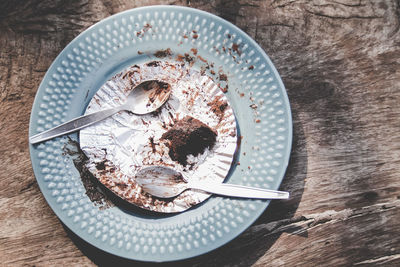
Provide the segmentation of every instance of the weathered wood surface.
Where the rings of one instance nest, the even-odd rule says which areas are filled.
[[[50,64],[61,50],[78,34],[94,23],[110,15],[127,9],[150,4],[172,4],[190,6],[211,12],[228,20],[245,31],[260,44],[271,58],[283,78],[292,106],[294,122],[294,142],[290,165],[281,188],[292,192],[291,201],[275,201],[252,226],[232,242],[206,255],[178,263],[176,265],[208,266],[351,265],[400,265],[400,5],[400,1],[378,0],[324,0],[226,1],[126,1],[122,0],[68,1],[27,0],[27,1],[0,1],[0,170],[0,265],[9,266],[28,265],[32,266],[87,265],[114,263],[141,266],[143,264],[120,259],[103,253],[85,243],[65,229],[45,201],[38,187],[31,168],[27,141],[30,110],[39,84]]]

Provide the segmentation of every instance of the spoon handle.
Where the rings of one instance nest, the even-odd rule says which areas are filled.
[[[76,131],[93,124],[106,118],[116,113],[121,110],[122,110],[121,105],[117,107],[105,110],[98,111],[90,114],[81,116],[64,123],[55,127],[30,137],[28,141],[32,144],[35,144],[44,141],[66,134]]]
[[[196,189],[204,191],[215,194],[233,197],[246,198],[269,199],[289,199],[289,192],[272,190],[252,187],[222,183],[218,184],[214,183],[198,182],[191,182],[187,185],[192,189]]]

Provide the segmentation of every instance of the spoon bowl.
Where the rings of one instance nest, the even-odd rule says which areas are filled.
[[[123,108],[133,113],[138,115],[142,115],[156,111],[159,108],[166,102],[169,97],[171,93],[171,87],[168,83],[156,80],[149,80],[143,82],[139,84],[132,90],[128,96]]]
[[[139,170],[135,177],[136,181],[142,188],[145,192],[149,193],[154,196],[161,198],[169,198],[174,197],[180,194],[187,189],[186,182],[181,174],[174,170],[175,169],[159,166],[151,166]]]
[[[162,81],[154,80],[147,80],[135,86],[129,94],[125,103],[119,106],[109,109],[96,112],[76,118],[50,129],[30,137],[29,140],[31,144],[42,142],[65,134],[71,133],[91,125],[106,118],[111,116],[120,111],[125,110],[138,115],[142,115],[153,112],[160,108],[168,99],[172,91],[170,84]]]
[[[178,196],[183,192],[189,189],[199,190],[206,192],[225,196],[245,198],[270,199],[289,199],[289,193],[284,191],[279,191],[252,187],[208,181],[191,181],[183,175],[175,170],[164,166],[150,166],[141,169],[135,176],[135,180],[142,188],[146,192],[156,197],[163,198],[170,198]]]

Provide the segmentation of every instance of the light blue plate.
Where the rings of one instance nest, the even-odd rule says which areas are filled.
[[[47,72],[37,93],[32,111],[29,131],[32,135],[83,114],[88,103],[99,87],[114,74],[133,64],[155,60],[175,60],[178,55],[187,53],[196,59],[194,67],[210,75],[215,81],[228,90],[226,94],[235,113],[242,138],[237,160],[227,179],[232,183],[275,189],[279,188],[289,160],[292,137],[292,119],[287,94],[278,73],[265,53],[254,41],[238,28],[226,21],[209,13],[189,8],[173,6],[151,6],[126,11],[112,16],[94,25],[79,35],[60,53]],[[87,242],[107,252],[130,259],[146,261],[170,261],[192,257],[211,251],[236,237],[254,222],[268,205],[269,201],[215,197],[185,212],[170,216],[130,212],[118,207],[101,210],[90,201],[85,192],[79,173],[75,168],[71,158],[63,153],[68,138],[62,137],[30,147],[33,169],[41,190],[52,209],[65,225]],[[155,52],[170,48],[172,55],[165,58],[154,57]],[[77,140],[77,134],[70,134],[71,138]]]

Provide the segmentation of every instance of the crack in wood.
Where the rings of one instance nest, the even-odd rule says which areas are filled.
[[[294,25],[292,25],[281,23],[273,23],[269,24],[259,25],[256,26],[267,27],[287,27],[293,29],[294,27]]]
[[[381,16],[369,15],[365,16],[357,15],[347,15],[349,16],[341,15],[330,15],[322,13],[323,12],[312,11],[308,9],[305,9],[305,13],[306,12],[309,14],[314,15],[320,17],[332,19],[340,19],[344,20],[351,19],[381,19],[385,18]]]
[[[367,5],[363,4],[362,4],[361,0],[357,0],[359,1],[354,4],[350,3],[346,3],[338,1],[336,1],[334,0],[330,2],[340,5],[342,5],[346,7],[362,7]]]
[[[354,265],[371,264],[386,264],[391,262],[395,260],[400,260],[400,254],[391,254],[393,255],[389,255],[381,257],[371,259],[362,261],[360,262],[354,263]]]
[[[32,180],[34,181],[29,182],[26,186],[20,189],[20,193],[23,193],[27,191],[32,189],[34,187],[32,186],[36,184],[36,180]]]
[[[284,1],[280,0],[273,0],[270,5],[276,8],[282,8],[290,5],[299,1],[295,0]]]
[[[313,228],[321,226],[328,223],[334,223],[338,221],[343,221],[352,218],[369,215],[367,214],[379,213],[387,210],[400,208],[400,200],[396,200],[392,202],[377,204],[355,209],[345,209],[340,211],[328,210],[321,213],[311,214],[299,216],[291,219],[286,219],[270,222],[266,224],[260,224],[252,227],[247,231],[252,234],[256,232],[266,232],[265,235],[272,235],[287,232],[287,233],[298,234],[305,232]]]

